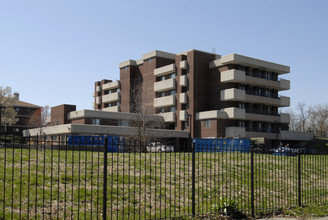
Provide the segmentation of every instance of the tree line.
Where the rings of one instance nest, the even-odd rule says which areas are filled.
[[[293,131],[309,132],[313,132],[314,135],[321,138],[327,138],[328,136],[328,104],[326,104],[308,105],[302,102],[297,104],[296,108],[289,111],[290,115],[290,130]]]

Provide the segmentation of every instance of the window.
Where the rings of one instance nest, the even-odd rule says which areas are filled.
[[[173,106],[170,108],[170,112],[174,112],[176,110],[175,106]]]
[[[148,61],[148,63],[151,63],[151,58],[149,58]]]
[[[19,112],[20,110],[21,109],[17,107],[15,108],[16,112]]]
[[[158,108],[160,109],[156,109],[156,113],[165,113],[166,111],[166,109],[164,108]]]
[[[100,125],[100,119],[92,119],[92,125]]]
[[[129,122],[125,120],[121,120],[118,122],[118,126],[129,126]]]
[[[125,72],[127,69],[127,67],[124,67]]]
[[[250,71],[249,67],[245,67],[245,73],[246,75],[250,75]]]
[[[204,127],[211,127],[211,121],[209,120],[204,120]]]
[[[188,123],[189,122],[185,121],[184,122],[183,121],[181,125],[182,129],[182,130],[186,130],[188,125]]]
[[[56,125],[59,125],[59,121],[55,122],[58,124]]]

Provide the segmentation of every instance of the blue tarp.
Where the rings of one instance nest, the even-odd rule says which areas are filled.
[[[211,139],[197,138],[192,140],[195,142],[195,151],[198,152],[232,152],[237,151],[247,153],[249,153],[251,149],[250,144],[250,139],[231,139],[225,138]]]
[[[119,147],[124,144],[124,140],[122,137],[118,136],[96,136],[78,135],[71,135],[67,137],[67,144],[70,146],[74,145],[75,146],[98,146],[96,145],[103,146],[105,143],[105,137],[108,137],[108,152],[116,152],[120,151],[121,152],[123,148]]]

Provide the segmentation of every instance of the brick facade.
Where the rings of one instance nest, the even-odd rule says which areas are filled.
[[[141,81],[141,103],[147,114],[162,114],[165,118],[167,127],[176,130],[189,130],[189,119],[180,114],[187,113],[192,115],[191,121],[193,126],[191,137],[226,137],[229,128],[241,128],[242,134],[234,133],[230,134],[237,136],[243,135],[247,137],[255,132],[260,136],[266,136],[271,139],[278,130],[288,130],[289,120],[282,120],[278,112],[278,108],[289,106],[289,98],[285,97],[285,103],[278,95],[278,91],[288,90],[289,86],[285,87],[281,86],[277,75],[289,73],[289,67],[282,65],[234,54],[223,56],[196,50],[190,50],[179,54],[175,54],[158,51],[154,51],[146,54],[139,60],[130,60],[120,64],[120,87],[117,91],[120,95],[120,100],[111,101],[104,99],[104,85],[113,81],[105,80],[95,82],[95,103],[100,103],[95,105],[95,110],[132,112],[133,99],[131,92]],[[106,106],[120,106],[115,108],[104,108],[104,102],[110,103]],[[182,60],[188,62],[186,67],[180,66]],[[188,83],[184,86],[182,81],[186,75]],[[269,120],[266,115],[275,116],[274,120]],[[256,121],[253,114],[258,114],[260,119]],[[266,102],[257,101],[257,95]],[[164,102],[155,107],[156,101]],[[173,77],[174,83],[174,89],[170,83]],[[204,126],[205,120],[210,125],[210,127]],[[263,85],[255,82],[264,81]],[[170,69],[173,63],[174,71]],[[201,113],[203,118],[197,118]],[[187,101],[180,99],[187,97]],[[289,85],[289,81],[283,81]]]

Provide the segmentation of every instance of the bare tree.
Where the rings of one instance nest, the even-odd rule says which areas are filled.
[[[0,87],[0,103],[1,109],[0,107],[1,115],[1,124],[7,125],[12,125],[16,123],[16,114],[17,114],[13,106],[16,100],[15,96],[12,93],[12,89],[9,87],[8,86],[4,88],[1,85]]]
[[[316,134],[322,138],[323,138],[327,136],[328,126],[328,107],[327,103],[326,105],[317,104],[319,105],[314,106],[312,113],[314,116],[315,120],[316,130],[319,132]]]
[[[290,111],[286,111],[286,113],[290,114],[290,120],[289,129],[292,131],[301,131],[302,127],[298,116],[293,110],[288,110]]]
[[[149,134],[149,129],[160,128],[164,126],[165,122],[157,117],[145,113],[149,112],[143,102],[142,89],[142,78],[137,78],[132,81],[130,88],[130,112],[135,114],[135,120],[131,121],[131,126],[136,128],[137,132],[136,136],[131,136],[130,138],[138,142],[138,145],[140,145],[140,152],[146,152],[146,144],[156,139],[153,136]]]
[[[34,111],[28,123],[28,125],[32,127],[39,128],[39,134],[42,135],[43,135],[43,130],[45,126],[46,128],[47,122],[47,118],[49,115],[50,109],[51,108],[47,105],[43,107]]]
[[[292,110],[290,114],[291,115],[290,128],[291,130],[304,132],[307,131],[312,131],[314,135],[323,138],[328,136],[328,104],[323,104],[325,105],[320,104],[312,106],[307,107],[305,103],[298,103],[297,107],[296,108],[296,112],[295,114]]]
[[[299,117],[298,117],[300,122],[302,126],[302,127],[301,131],[304,132],[306,131],[306,126],[307,120],[308,120],[310,116],[310,112],[305,103],[298,103],[297,108],[297,109],[299,113]]]

